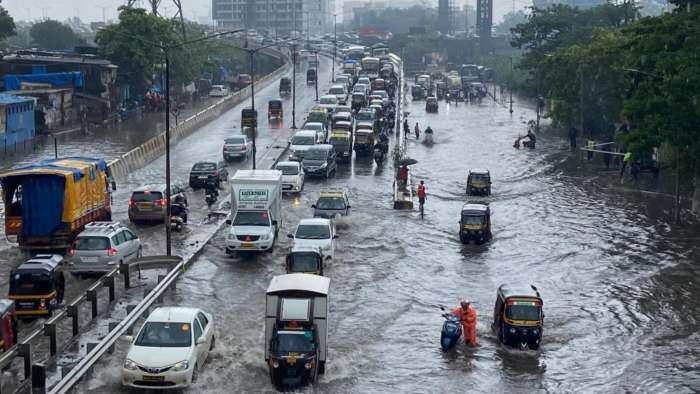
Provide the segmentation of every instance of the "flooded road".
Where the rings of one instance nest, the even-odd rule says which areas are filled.
[[[695,392],[700,386],[700,345],[699,306],[694,302],[700,295],[698,229],[672,229],[663,208],[644,200],[612,195],[568,171],[566,143],[553,136],[540,136],[537,150],[514,150],[511,144],[533,112],[517,104],[514,114],[488,100],[481,104],[440,105],[440,114],[425,114],[423,101],[408,104],[409,122],[434,128],[435,144],[429,147],[409,139],[408,154],[419,162],[413,168],[413,181],[426,180],[428,196],[423,221],[416,211],[392,211],[391,190],[393,171],[388,164],[379,169],[369,160],[355,160],[329,181],[309,181],[302,196],[285,198],[284,232],[291,232],[298,221],[313,214],[311,206],[323,186],[347,189],[352,207],[351,215],[338,223],[339,247],[325,274],[331,278],[329,360],[317,388],[322,392],[625,392]],[[221,231],[179,283],[174,297],[167,304],[196,305],[214,314],[218,343],[192,392],[273,392],[263,355],[264,295],[272,276],[284,273],[284,257],[289,245],[285,238],[273,253],[251,258],[228,258],[223,254],[225,231]],[[535,284],[544,299],[545,320],[543,341],[540,351],[519,352],[502,347],[490,330],[497,287],[502,283]],[[457,235],[460,208],[467,200],[464,190],[468,168],[489,168],[493,181],[493,195],[487,199],[493,212],[493,240],[488,245],[462,246]],[[456,306],[460,297],[470,298],[478,314],[478,348],[442,353],[438,345],[442,320],[438,306]],[[93,377],[77,391],[120,391],[120,370],[127,347],[121,343],[114,355],[99,362]],[[193,159],[199,152],[186,149],[181,157]]]

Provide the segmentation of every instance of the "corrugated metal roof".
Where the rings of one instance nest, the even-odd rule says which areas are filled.
[[[16,103],[23,103],[29,101],[35,102],[34,101],[35,99],[31,97],[27,97],[12,95],[13,94],[0,93],[0,105],[4,105]]]

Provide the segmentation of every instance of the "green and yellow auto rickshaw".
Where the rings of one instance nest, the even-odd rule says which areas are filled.
[[[498,288],[494,312],[492,329],[501,343],[505,345],[523,350],[531,349],[536,351],[540,346],[543,333],[543,322],[544,318],[543,307],[543,301],[537,288],[533,285],[527,286],[503,284]]]

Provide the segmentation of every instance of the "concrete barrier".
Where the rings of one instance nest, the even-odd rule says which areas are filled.
[[[251,88],[249,86],[224,98],[207,108],[185,119],[182,123],[170,128],[170,139],[171,145],[195,132],[205,125],[250,97]],[[129,173],[145,166],[160,157],[165,151],[165,131],[121,156],[108,164],[109,170],[112,177],[117,180],[124,180]],[[283,65],[271,73],[256,81],[256,88],[263,89],[290,69],[290,63],[286,61]],[[287,60],[285,55],[280,56]]]

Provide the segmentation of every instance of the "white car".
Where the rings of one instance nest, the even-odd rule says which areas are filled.
[[[322,144],[326,142],[327,138],[327,131],[326,127],[324,123],[318,122],[310,122],[306,121],[301,129],[308,130],[315,130],[318,136],[317,143]]]
[[[294,233],[287,236],[293,240],[292,248],[301,247],[315,247],[320,249],[327,258],[334,259],[335,246],[337,237],[334,224],[331,220],[323,218],[307,218],[300,221]]]
[[[228,96],[229,92],[228,88],[223,85],[212,85],[209,95],[211,97],[223,97]]]
[[[289,158],[290,160],[299,161],[303,160],[304,154],[309,148],[319,142],[318,140],[319,138],[317,131],[313,130],[301,130],[296,132],[290,141],[290,153]]]
[[[282,188],[283,192],[289,192],[300,193],[303,189],[305,176],[303,167],[299,161],[281,161],[276,164],[275,169],[282,172]]]
[[[203,366],[215,342],[214,330],[212,316],[197,308],[181,307],[162,307],[154,310],[143,325],[135,338],[126,337],[132,342],[122,369],[122,386],[147,389],[176,389],[188,387],[197,380],[198,372]]]
[[[334,108],[338,105],[338,97],[334,94],[328,94],[320,97],[319,102],[319,106],[323,108],[326,108],[329,112],[333,112]]]

